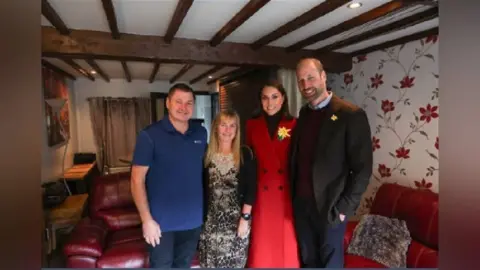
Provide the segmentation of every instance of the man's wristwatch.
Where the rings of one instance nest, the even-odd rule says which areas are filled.
[[[246,213],[242,213],[241,216],[242,219],[247,220],[247,221],[251,219],[251,214]]]

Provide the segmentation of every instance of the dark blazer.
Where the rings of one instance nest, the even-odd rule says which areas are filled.
[[[359,204],[362,196],[368,185],[372,173],[373,155],[370,124],[364,110],[333,95],[326,109],[327,116],[321,126],[317,141],[316,149],[312,167],[313,187],[316,204],[321,216],[327,218],[329,224],[340,224],[339,214],[342,213],[348,217],[353,215]],[[303,128],[304,124],[306,105],[301,108],[295,129],[292,135],[290,162],[290,176],[293,198],[295,194],[295,187],[297,172],[297,158],[299,139],[299,131]]]
[[[243,207],[244,204],[253,205],[255,201],[256,196],[257,184],[257,165],[254,153],[249,146],[242,146],[241,150],[242,160],[239,171],[237,174],[238,181],[237,190],[237,194],[240,203],[240,207]],[[209,176],[208,167],[204,169],[204,177],[203,175],[204,183],[204,217],[205,219],[208,212],[209,188]]]

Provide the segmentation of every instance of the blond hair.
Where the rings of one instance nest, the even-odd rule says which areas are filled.
[[[233,110],[226,110],[228,111],[223,111],[218,114],[213,121],[211,129],[210,142],[208,145],[207,150],[205,157],[204,162],[206,168],[212,161],[214,154],[219,153],[220,150],[218,128],[222,120],[227,119],[234,119],[236,126],[236,133],[232,143],[232,152],[235,166],[238,170],[242,161],[241,152],[241,148],[240,139],[241,141],[240,132],[240,119],[237,113]]]

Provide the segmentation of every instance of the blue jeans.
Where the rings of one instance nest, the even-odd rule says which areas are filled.
[[[191,264],[196,252],[201,230],[201,227],[189,230],[181,231],[162,232],[162,236],[160,239],[160,245],[153,246],[149,245],[150,257],[150,268],[190,268]]]

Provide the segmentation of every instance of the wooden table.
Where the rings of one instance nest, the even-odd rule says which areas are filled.
[[[46,213],[47,228],[50,236],[51,242],[51,250],[55,250],[57,241],[56,236],[56,230],[66,228],[73,227],[82,219],[84,210],[87,203],[88,198],[88,194],[80,194],[76,195],[72,195],[67,197],[64,202],[57,206],[53,208],[46,210],[45,215]]]
[[[94,163],[83,164],[79,164],[75,165],[68,169],[66,171],[63,176],[67,181],[70,180],[82,179],[96,166],[96,162],[92,162]]]
[[[77,164],[72,166],[71,168],[67,169],[63,175],[63,178],[68,182],[75,182],[74,187],[76,189],[77,193],[88,193],[88,189],[89,183],[85,182],[86,178],[89,174],[95,167],[96,166],[96,162],[92,162],[94,163],[82,164]]]

